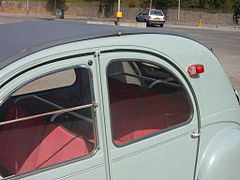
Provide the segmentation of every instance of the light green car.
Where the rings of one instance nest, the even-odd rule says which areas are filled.
[[[240,109],[238,95],[234,91],[221,65],[213,53],[205,46],[186,35],[173,32],[111,26],[91,25],[75,22],[49,21],[39,21],[34,22],[0,25],[0,131],[0,179],[29,179],[48,180],[53,179],[98,180],[240,180]]]

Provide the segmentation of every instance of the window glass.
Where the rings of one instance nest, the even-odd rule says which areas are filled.
[[[163,15],[162,11],[158,10],[151,10],[150,13],[150,15],[158,15],[163,16]]]
[[[64,87],[72,85],[75,81],[76,78],[75,73],[73,69],[69,69],[71,70],[67,70],[60,72],[59,72],[46,76],[45,76],[34,81],[21,88],[14,93],[14,95],[17,95],[29,93],[33,92],[46,90],[56,88]],[[54,84],[52,83],[54,80]]]
[[[143,15],[148,15],[149,9],[148,11],[147,9],[143,11]]]
[[[154,133],[160,131],[175,127],[184,123],[189,120],[191,113],[191,105],[188,94],[180,81],[170,72],[164,68],[150,63],[137,61],[120,60],[111,63],[108,67],[108,86],[110,101],[111,118],[113,138],[114,144],[122,144]]]
[[[73,159],[88,155],[93,151],[96,144],[94,129],[94,117],[92,104],[93,100],[91,86],[90,71],[85,68],[76,68],[55,73],[39,78],[25,85],[8,98],[0,108],[0,176],[5,177],[24,173],[56,164]],[[11,120],[17,120],[15,122]],[[82,106],[89,105],[86,107]]]

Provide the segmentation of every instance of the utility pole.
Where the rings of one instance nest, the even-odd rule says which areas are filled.
[[[53,7],[55,13],[56,10],[56,0],[54,0],[54,4]]]
[[[116,21],[116,25],[119,25],[120,19],[121,17],[122,19],[122,12],[120,10],[120,0],[118,0],[118,7],[116,15],[117,20]]]
[[[179,22],[180,18],[180,10],[181,2],[180,1],[182,0],[179,0],[178,3],[178,7],[177,18],[177,22]]]
[[[117,12],[120,12],[120,0],[118,0],[118,8]]]
[[[152,0],[150,0],[150,8],[148,9],[152,9]]]
[[[29,14],[29,0],[27,0],[26,3],[26,13]]]

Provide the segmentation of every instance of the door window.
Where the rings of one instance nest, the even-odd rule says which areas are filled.
[[[149,10],[145,9],[142,13],[144,15],[148,15]]]
[[[65,162],[80,157],[85,157],[95,150],[96,145],[93,104],[93,96],[91,86],[90,71],[86,68],[79,67],[58,72],[43,76],[28,83],[13,93],[0,108],[0,177],[6,177],[20,174]]]
[[[182,83],[168,69],[148,62],[127,60],[118,60],[112,62],[108,67],[107,71],[108,83],[108,89],[110,101],[110,107],[112,130],[113,142],[117,145],[119,145],[156,134],[179,126],[189,122],[192,113],[192,105],[188,94]]]

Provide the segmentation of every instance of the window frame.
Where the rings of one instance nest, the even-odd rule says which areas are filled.
[[[168,68],[164,66],[159,63],[149,60],[137,58],[117,58],[115,59],[110,59],[108,63],[105,70],[106,74],[107,89],[108,97],[108,103],[111,131],[111,141],[114,146],[118,148],[121,148],[147,139],[164,133],[172,130],[177,129],[183,126],[187,125],[192,122],[192,121],[194,114],[194,105],[191,99],[190,93],[180,78],[178,78],[174,72]],[[128,61],[137,62],[146,63],[154,65],[158,67],[160,67],[169,72],[179,82],[182,86],[186,93],[187,100],[190,108],[190,112],[187,120],[182,123],[180,123],[170,127],[162,129],[162,130],[154,132],[150,134],[142,136],[142,137],[134,139],[130,141],[125,142],[121,144],[117,144],[114,142],[113,131],[113,127],[111,110],[110,95],[109,90],[108,71],[109,66],[114,62],[120,62],[118,61],[123,62],[130,62]],[[174,68],[171,64],[166,61],[165,62],[167,63],[172,67]],[[181,75],[180,72],[179,75]]]
[[[4,177],[4,179],[17,179],[31,176],[32,175],[44,172],[71,164],[82,160],[91,158],[95,156],[99,150],[99,135],[98,130],[97,115],[95,110],[94,107],[88,107],[92,109],[91,110],[93,122],[93,133],[95,142],[93,150],[89,153],[89,154],[64,161],[51,165],[37,169],[19,174],[15,174],[8,176]],[[0,103],[0,108],[9,98],[14,97],[20,96],[23,94],[20,95],[12,96],[16,91],[20,89],[27,84],[32,82],[37,79],[56,73],[67,70],[73,69],[75,73],[75,78],[76,76],[75,82],[71,85],[70,85],[63,87],[58,87],[61,88],[66,88],[72,86],[74,86],[76,82],[77,83],[78,79],[78,75],[75,70],[77,68],[84,68],[88,70],[89,82],[91,96],[91,100],[93,104],[95,101],[94,85],[93,78],[93,73],[91,69],[88,65],[82,63],[82,64],[66,66],[67,67],[58,67],[54,70],[46,71],[37,76],[31,77],[25,81],[20,83],[9,91],[8,92],[4,97]],[[30,68],[24,71],[23,69],[20,73],[20,75],[21,75],[25,73],[40,67],[40,68],[43,66],[38,66],[34,68]],[[71,131],[67,130],[68,132],[73,134],[77,136],[80,136]],[[41,91],[35,91],[28,94],[32,94],[36,92],[43,92]],[[16,79],[14,78],[7,83],[14,81]],[[48,89],[45,91],[57,89],[53,88],[52,89]],[[4,125],[3,124],[0,128],[1,131],[1,129]],[[61,125],[60,126],[65,129],[66,128]]]

